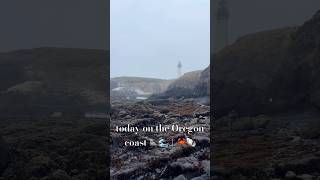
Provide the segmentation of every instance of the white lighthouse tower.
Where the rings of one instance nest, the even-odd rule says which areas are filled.
[[[182,74],[182,65],[181,61],[179,61],[177,67],[178,68],[177,72],[178,78],[180,78]]]
[[[228,3],[227,0],[216,0],[215,3],[215,8],[214,31],[215,31],[214,36],[214,46],[215,52],[216,52],[228,45],[229,39],[229,24],[228,26],[230,15],[228,7]]]

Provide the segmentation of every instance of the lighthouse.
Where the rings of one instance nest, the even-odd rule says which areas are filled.
[[[215,7],[214,30],[215,31],[214,36],[214,46],[215,52],[217,52],[224,48],[224,47],[228,45],[229,39],[229,24],[228,26],[230,15],[228,7],[228,3],[227,0],[216,0],[215,3]]]
[[[177,72],[178,78],[180,78],[182,74],[182,65],[181,61],[179,61],[177,67]]]

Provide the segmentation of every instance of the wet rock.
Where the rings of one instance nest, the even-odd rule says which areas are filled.
[[[26,166],[26,176],[29,177],[43,177],[49,174],[50,170],[54,168],[55,166],[54,162],[47,156],[45,155],[40,155],[32,158]]]
[[[71,180],[71,177],[63,170],[58,170],[56,171],[55,171],[49,179],[52,180]]]
[[[206,119],[199,119],[199,124],[210,124],[210,120],[209,117],[204,118]]]
[[[83,173],[76,176],[74,176],[73,175],[72,180],[85,180],[89,179],[89,176],[86,174]]]
[[[265,175],[269,177],[273,177],[275,173],[275,168],[271,167],[270,168],[266,168],[264,171]]]
[[[214,166],[212,170],[214,174],[216,174],[222,176],[227,176],[233,173],[232,172],[229,168],[227,168],[220,166]]]
[[[297,179],[302,180],[313,180],[313,176],[308,174],[305,174],[297,176]]]
[[[296,177],[296,174],[292,171],[288,171],[285,176],[286,179],[292,179]]]
[[[192,119],[191,119],[190,123],[191,125],[196,124],[198,124],[198,120],[200,120],[198,118],[194,118]]]
[[[164,115],[159,112],[155,112],[152,114],[152,118],[154,118],[156,120],[160,120],[164,118]]]
[[[171,168],[182,171],[182,172],[193,171],[191,170],[196,170],[199,165],[199,163],[197,159],[195,157],[191,156],[192,157],[187,157],[176,159],[178,160],[170,164]]]
[[[156,171],[159,175],[161,173],[161,169],[157,168]]]
[[[286,179],[292,179],[296,177],[297,176],[296,173],[295,173],[292,171],[288,171],[285,176]]]
[[[304,173],[308,172],[317,171],[317,168],[320,163],[320,157],[314,156],[310,156],[303,158],[294,160],[286,164],[284,164],[280,165],[279,169],[284,172],[290,171],[294,171],[296,173]]]
[[[128,115],[123,118],[127,119],[129,119],[133,118],[129,115]]]
[[[219,180],[219,176],[215,176],[217,175],[211,177],[213,178],[210,179],[215,180]]]
[[[47,176],[40,179],[41,180],[49,180],[51,179]]]
[[[137,166],[133,166],[135,167],[129,167],[125,169],[123,169],[119,171],[118,171],[112,175],[111,179],[129,179],[133,176],[131,175],[135,175],[135,174],[138,169],[143,169],[143,167],[139,166],[141,167]]]
[[[125,111],[123,110],[119,112],[118,115],[120,117],[124,117],[128,115],[129,114]]]
[[[115,149],[123,146],[122,139],[119,135],[113,135],[111,141],[112,148],[114,148]]]
[[[209,147],[210,145],[210,137],[206,136],[195,136],[192,138],[196,141],[197,145],[198,146],[203,148],[205,147]]]
[[[291,143],[292,142],[293,143],[301,141],[301,137],[297,136],[296,136],[292,137]]]
[[[314,154],[319,157],[320,157],[320,151],[319,151]]]
[[[191,180],[204,180],[209,179],[203,176],[199,176],[199,177],[192,178]]]
[[[4,141],[0,135],[0,174],[2,174],[2,173],[6,168],[9,161],[9,148],[8,146]]]
[[[119,159],[128,159],[130,155],[131,154],[125,153],[127,154],[124,154],[120,156],[119,155]]]
[[[210,175],[210,161],[209,160],[205,160],[201,162],[201,166],[202,166],[207,175]]]
[[[71,175],[75,175],[79,174],[79,170],[78,169],[74,169],[72,170],[71,171]]]
[[[39,178],[33,177],[32,177],[27,180],[37,180]],[[45,179],[46,178],[48,177],[45,177],[44,179],[44,180],[48,180],[49,179]],[[41,180],[43,179],[42,177]]]
[[[248,180],[249,178],[245,176],[241,175],[239,175],[238,180]],[[257,179],[257,177],[253,176],[252,179]]]
[[[165,114],[169,113],[171,111],[169,110],[170,109],[164,108],[160,110],[160,113]]]
[[[188,180],[184,175],[180,175],[176,177],[172,180]]]
[[[202,118],[208,116],[210,116],[210,111],[206,111],[204,112],[196,113],[192,116],[199,118]]]
[[[157,99],[155,100],[149,100],[148,103],[150,103],[152,105],[166,105],[171,102],[167,99]]]
[[[156,121],[152,118],[145,118],[141,120],[140,120],[136,123],[131,126],[141,127],[145,126],[156,125],[157,121]]]

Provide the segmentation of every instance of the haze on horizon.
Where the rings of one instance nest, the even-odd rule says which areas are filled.
[[[182,63],[182,73],[205,69],[210,63],[210,0],[133,0],[111,0],[110,13],[111,17],[110,42],[111,77],[127,76],[157,78],[164,79],[172,79],[177,77],[177,65],[180,60]]]

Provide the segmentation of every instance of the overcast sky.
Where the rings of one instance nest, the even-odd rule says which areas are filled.
[[[210,61],[210,0],[111,0],[111,57],[111,77],[124,76],[132,76],[149,77],[169,79],[177,77],[177,66],[179,59],[182,63],[182,71],[186,72],[203,69],[209,65]]]
[[[320,0],[228,0],[229,4],[230,12],[230,42],[231,42],[244,35],[255,32],[288,26],[295,26],[303,24],[305,21],[309,19],[315,14],[317,10],[320,10]]]
[[[209,65],[209,43],[210,29],[209,6],[210,0],[111,0],[111,50],[112,76],[139,76],[165,78],[173,78],[177,76],[177,64],[180,59],[183,65],[183,72],[202,69]],[[109,43],[109,13],[108,0],[0,0],[0,52],[41,47],[66,47],[100,49],[108,49]],[[254,32],[287,26],[299,25],[311,17],[320,7],[320,0],[229,0],[231,17],[230,22],[230,37],[232,41],[243,35]]]
[[[11,50],[35,48],[42,47],[60,47],[79,48],[102,49],[107,49],[109,45],[109,28],[108,24],[109,18],[109,12],[108,1],[104,0],[0,0],[0,20],[1,24],[0,29],[0,52],[11,51]]]

